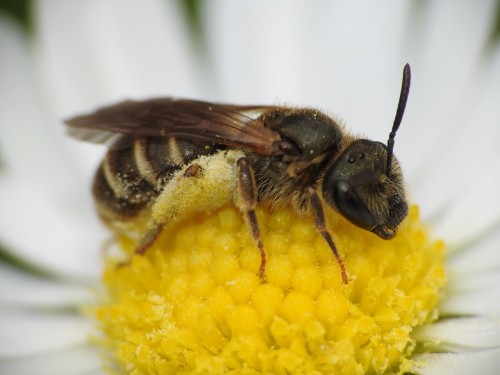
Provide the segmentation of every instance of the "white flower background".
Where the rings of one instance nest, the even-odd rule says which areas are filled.
[[[491,37],[499,14],[497,1],[333,1],[281,0],[237,1],[225,0],[200,2],[200,33],[193,32],[180,1],[146,1],[48,0],[34,2],[34,25],[32,33],[26,33],[15,23],[0,13],[0,242],[4,256],[0,264],[0,374],[103,374],[98,349],[87,342],[93,326],[78,310],[93,298],[89,287],[99,282],[102,243],[109,237],[96,218],[89,190],[94,169],[105,151],[104,147],[76,142],[67,136],[61,121],[66,117],[126,98],[174,96],[244,104],[290,104],[316,106],[341,118],[350,129],[385,143],[396,111],[403,65],[408,61],[412,67],[413,79],[407,110],[396,140],[395,152],[403,166],[413,201],[420,205],[423,217],[450,246],[448,261],[449,284],[440,311],[443,319],[416,332],[417,338],[439,342],[436,353],[423,355],[426,364],[417,371],[426,374],[494,374],[500,364],[500,127],[500,43]]]

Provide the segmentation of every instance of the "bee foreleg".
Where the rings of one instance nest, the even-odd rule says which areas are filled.
[[[252,235],[256,242],[261,254],[261,263],[259,269],[259,276],[264,279],[265,275],[266,256],[261,238],[260,230],[258,224],[255,212],[255,208],[257,204],[257,188],[253,171],[247,159],[243,157],[237,161],[238,171],[238,178],[237,191],[238,197],[236,200],[236,204],[241,211],[246,215],[252,232]]]
[[[149,247],[153,244],[160,234],[163,228],[163,224],[156,224],[153,228],[149,230],[139,243],[137,247],[136,246],[135,254],[142,255],[146,252]]]
[[[343,262],[339,256],[337,249],[330,234],[326,228],[326,224],[324,212],[322,204],[320,199],[316,191],[312,187],[308,187],[306,191],[312,213],[314,217],[315,225],[328,244],[335,256],[339,265],[343,282],[347,285],[348,280]]]

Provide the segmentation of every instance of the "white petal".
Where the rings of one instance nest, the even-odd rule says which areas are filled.
[[[479,315],[500,314],[500,292],[498,286],[500,279],[499,275],[492,275],[487,279],[489,279],[488,283],[483,281],[484,286],[481,288],[465,290],[466,291],[451,291],[439,306],[440,313],[445,316],[449,315],[453,316],[458,315]]]
[[[497,317],[485,318],[487,317],[473,317],[469,318],[452,318],[443,320],[423,327],[416,332],[414,337],[420,341],[428,341],[438,343],[437,350],[472,351],[476,348],[487,348],[500,347],[500,319]]]
[[[494,375],[498,374],[498,359],[500,356],[500,348],[462,353],[447,353],[425,354],[417,357],[418,363],[415,369],[417,374],[428,375],[441,375],[445,374],[462,375],[478,374],[485,375]]]
[[[313,8],[308,1],[269,1],[245,2],[220,1],[204,3],[205,30],[222,86],[223,99],[244,102],[265,102],[270,103],[287,101],[299,105],[311,105],[327,108],[345,118],[349,126],[360,131],[370,131],[373,137],[377,129],[372,126],[380,121],[365,121],[372,116],[383,121],[384,107],[380,101],[391,103],[389,111],[392,117],[399,89],[400,73],[403,65],[398,59],[390,60],[399,52],[394,46],[400,45],[404,20],[401,16],[408,7],[402,2],[356,2],[352,3],[316,2]],[[395,83],[394,98],[377,94],[389,83]],[[383,124],[385,138],[389,124]],[[395,77],[388,83],[389,72]]]
[[[27,42],[16,28],[6,20],[0,19],[0,44],[5,55],[0,61],[0,101],[4,106],[0,112],[0,150],[5,167],[0,175],[0,237],[4,246],[29,262],[38,262],[41,267],[76,276],[95,277],[99,270],[98,254],[105,233],[96,219],[88,188],[90,181],[90,173],[83,179],[74,160],[63,153],[63,149],[49,126],[43,126],[50,122],[44,109],[44,100],[35,94],[40,90],[35,83],[33,67],[30,62]]]
[[[19,271],[0,263],[0,306],[9,306],[47,308],[55,309],[62,308],[74,308],[88,303],[92,300],[93,294],[88,287],[77,284],[71,284],[68,282],[50,280],[34,276],[26,272]]]
[[[36,184],[36,189],[45,189],[68,199],[69,192],[79,191],[83,187],[87,187],[102,152],[94,145],[85,145],[78,142],[69,142],[62,121],[64,113],[59,111],[51,112],[47,104],[51,102],[49,96],[44,93],[45,88],[41,84],[39,75],[47,73],[40,70],[35,62],[32,42],[18,27],[8,20],[0,17],[0,43],[4,57],[0,61],[0,99],[2,103],[0,135],[0,148],[6,169],[16,173],[15,177],[23,176]]]
[[[500,222],[491,228],[485,227],[483,233],[480,233],[477,238],[468,243],[467,242],[450,254],[447,259],[447,268],[451,270],[452,274],[460,276],[453,280],[453,284],[460,283],[463,276],[469,279],[472,277],[480,277],[492,273],[499,273],[500,265],[500,259],[498,245],[500,242]],[[456,285],[456,289],[463,289],[460,285]]]
[[[104,229],[95,221],[86,220],[86,215],[80,215],[82,210],[77,207],[73,208],[70,202],[61,201],[58,197],[36,189],[32,184],[18,184],[20,180],[14,181],[2,181],[0,200],[3,209],[0,212],[0,217],[2,224],[0,230],[0,237],[7,248],[15,251],[15,256],[40,267],[72,278],[83,278],[96,280],[100,272],[100,253],[104,239]],[[93,206],[90,201],[86,209],[90,210]]]
[[[452,202],[445,217],[435,220],[437,232],[450,239],[452,246],[469,241],[483,231],[496,223],[500,222],[500,198],[497,187],[500,182],[500,172],[497,161],[500,156],[498,145],[500,141],[500,129],[497,125],[500,121],[500,107],[497,103],[500,92],[500,47],[485,61],[480,74],[475,80],[475,84],[470,86],[470,95],[467,114],[462,114],[461,119],[456,120],[457,128],[447,138],[446,153],[438,157],[429,175],[429,187],[435,180],[437,190],[441,187],[447,194],[447,199]],[[435,198],[440,196],[441,190],[435,195],[433,191],[427,193]]]
[[[481,6],[465,1],[444,0],[446,1],[425,3],[421,9],[420,29],[411,53],[418,59],[415,65],[412,92],[414,96],[410,104],[414,108],[419,110],[411,112],[418,116],[418,130],[424,134],[433,134],[427,141],[427,147],[431,146],[431,150],[439,150],[443,139],[448,136],[450,131],[467,128],[463,124],[450,121],[455,118],[460,119],[463,110],[467,111],[468,107],[461,107],[456,104],[462,104],[470,88],[471,78],[476,70],[484,46],[489,36],[494,18],[496,3],[492,0],[482,2]],[[435,161],[435,155],[431,154],[420,159],[423,169]]]
[[[39,1],[36,8],[38,31],[37,40],[38,58],[45,85],[50,90],[49,94],[57,114],[79,111],[127,96],[144,96],[172,94],[177,95],[193,94],[196,84],[196,65],[184,19],[178,3],[154,0],[143,3],[132,1],[87,1],[69,2],[62,0]]]
[[[105,375],[97,349],[89,346],[75,346],[57,350],[44,352],[39,354],[6,359],[0,359],[0,373],[4,374],[15,375],[37,374],[38,375]]]
[[[60,195],[72,188],[83,185],[86,181],[80,179],[79,171],[72,173],[71,159],[62,153],[61,144],[56,134],[63,134],[63,128],[60,122],[52,122],[45,108],[46,99],[39,96],[40,88],[37,84],[36,77],[28,42],[18,28],[8,20],[0,17],[0,44],[3,53],[0,62],[0,99],[3,107],[0,113],[0,151],[2,155],[2,162],[9,173],[16,173],[15,178],[24,175],[27,180],[31,181],[29,186],[35,189],[44,189]]]
[[[82,345],[87,344],[88,337],[92,329],[92,325],[89,321],[70,313],[44,312],[40,310],[36,311],[31,311],[16,309],[10,309],[2,308],[0,311],[0,332],[2,332],[2,340],[0,340],[0,358],[24,356],[55,350],[63,349],[75,345]]]
[[[415,64],[412,91],[407,118],[412,131],[417,130],[425,138],[410,138],[411,143],[419,139],[420,156],[417,150],[400,147],[398,153],[403,156],[404,164],[410,173],[409,180],[417,201],[422,203],[424,218],[449,205],[459,204],[464,195],[464,190],[479,183],[473,176],[487,157],[493,158],[499,151],[491,145],[498,128],[494,125],[499,119],[499,108],[494,102],[499,92],[498,59],[496,64],[490,64],[483,60],[486,55],[484,50],[494,19],[496,1],[483,1],[481,6],[465,1],[428,2],[429,14],[425,29],[427,34],[422,42],[421,62]],[[468,196],[477,197],[477,193],[469,191]],[[399,144],[405,144],[404,137],[400,137]]]

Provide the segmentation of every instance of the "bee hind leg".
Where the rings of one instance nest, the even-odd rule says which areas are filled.
[[[135,250],[135,254],[142,255],[151,247],[162,231],[164,225],[160,224],[156,224],[151,230],[149,230],[139,243],[136,248]]]
[[[255,210],[257,203],[257,188],[253,171],[247,159],[243,157],[237,161],[238,173],[238,178],[237,191],[238,195],[236,200],[236,204],[241,211],[245,214],[251,229],[253,238],[256,242],[261,254],[261,263],[259,269],[259,275],[261,279],[265,279],[266,254],[263,245],[256,215]]]
[[[155,224],[146,234],[142,239],[137,246],[135,250],[135,254],[142,255],[151,247],[163,230],[164,224]],[[182,175],[182,177],[187,178],[195,177],[199,176],[202,172],[202,167],[197,164],[190,164],[186,169]]]

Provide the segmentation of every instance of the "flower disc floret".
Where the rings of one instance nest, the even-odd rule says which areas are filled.
[[[399,371],[405,368],[417,344],[410,334],[414,329],[435,319],[440,288],[445,283],[443,242],[430,240],[426,229],[420,221],[417,207],[412,207],[408,218],[394,240],[386,241],[354,226],[335,213],[329,213],[329,227],[345,264],[350,279],[347,285],[343,284],[337,261],[310,219],[297,217],[290,209],[272,209],[264,205],[257,210],[264,245],[268,257],[265,280],[259,278],[260,253],[240,212],[232,205],[227,205],[209,214],[196,214],[181,222],[166,228],[157,242],[144,256],[133,256],[130,264],[118,267],[111,260],[104,274],[106,293],[96,314],[105,335],[103,342],[113,355],[109,362],[130,374],[311,374],[334,373],[357,374]],[[126,253],[133,254],[133,242],[123,237],[120,242]]]

